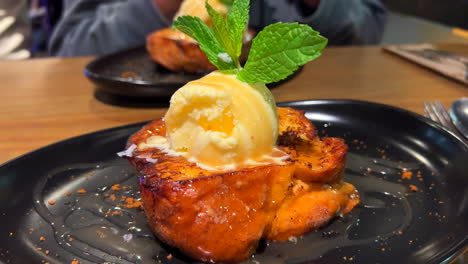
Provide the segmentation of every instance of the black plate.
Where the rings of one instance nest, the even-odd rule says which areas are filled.
[[[320,134],[343,137],[350,146],[345,179],[354,184],[361,193],[362,203],[349,214],[338,218],[319,230],[292,241],[272,243],[260,246],[253,259],[247,262],[275,263],[440,263],[455,256],[466,246],[468,235],[468,189],[467,164],[468,146],[438,125],[418,115],[394,107],[365,102],[344,100],[321,100],[279,104],[305,110],[307,116],[315,123]],[[140,123],[92,133],[60,142],[25,155],[0,166],[0,260],[6,263],[39,263],[43,260],[52,263],[68,263],[75,258],[83,263],[94,262],[132,263],[138,261],[138,254],[142,259],[142,263],[152,263],[152,258],[165,263],[186,263],[190,261],[175,250],[156,241],[146,226],[143,214],[136,209],[117,208],[121,196],[137,197],[136,178],[126,161],[117,157],[115,153],[122,150],[129,135],[139,129],[144,123]],[[402,179],[401,172],[405,168],[414,172],[411,180]],[[110,185],[121,183],[121,190],[111,190]],[[88,190],[84,195],[76,192],[81,188]],[[409,191],[410,184],[416,186],[418,191]],[[55,205],[48,204],[53,200]]]
[[[152,61],[144,46],[131,49],[122,51],[98,58],[89,63],[85,68],[85,75],[100,88],[109,93],[117,95],[135,97],[157,97],[166,98],[171,96],[175,91],[186,83],[199,78],[203,75],[195,74],[188,74],[172,72]]]
[[[133,105],[137,104],[145,104],[144,100],[154,100],[155,97],[166,101],[176,90],[190,81],[201,78],[204,74],[194,74],[179,72],[173,72],[152,61],[145,47],[137,47],[97,58],[85,66],[84,73],[98,88],[97,94],[96,98],[106,103],[123,105],[117,101],[126,101],[138,99],[142,99],[144,101],[132,101]],[[286,82],[292,79],[302,71],[301,67],[286,79],[268,85],[269,88],[273,88]]]

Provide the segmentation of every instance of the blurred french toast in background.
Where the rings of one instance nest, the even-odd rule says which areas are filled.
[[[168,69],[177,72],[200,73],[205,73],[213,71],[217,68],[209,62],[205,54],[201,51],[197,42],[185,34],[177,30],[170,28],[166,28],[154,32],[147,37],[146,46],[152,60],[162,65]],[[205,8],[205,0],[184,0],[179,10],[176,14],[174,19],[184,15],[197,16],[208,25],[211,26],[210,18]],[[225,16],[227,13],[227,7],[218,0],[210,0],[209,3],[214,9]]]

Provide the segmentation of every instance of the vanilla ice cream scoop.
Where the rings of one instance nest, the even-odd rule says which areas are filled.
[[[253,85],[237,80],[236,75],[213,72],[203,78],[190,82],[175,92],[170,101],[170,107],[164,118],[166,123],[167,135],[171,149],[183,154],[187,158],[202,165],[217,168],[235,167],[261,158],[272,153],[277,139],[278,123],[276,110],[272,96],[264,84],[257,84]]]

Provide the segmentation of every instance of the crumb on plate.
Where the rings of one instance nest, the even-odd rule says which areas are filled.
[[[403,169],[401,177],[402,179],[406,179],[411,180],[413,174],[412,172],[405,169]]]

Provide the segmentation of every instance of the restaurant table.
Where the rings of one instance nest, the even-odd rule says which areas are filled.
[[[166,110],[168,98],[157,100],[162,107],[154,107],[146,108],[141,106],[125,107],[105,103],[93,84],[83,75],[83,67],[94,58],[82,57],[80,58],[50,58],[19,61],[0,61],[1,98],[0,111],[0,164],[21,155],[60,140],[103,129],[162,117]],[[370,101],[397,106],[423,115],[423,101],[440,100],[447,108],[455,99],[468,95],[468,87],[382,50],[382,47],[328,47],[320,58],[308,64],[293,78],[272,89],[273,94],[278,102],[313,99],[353,99]],[[446,48],[468,56],[468,43],[466,44],[442,44]]]

